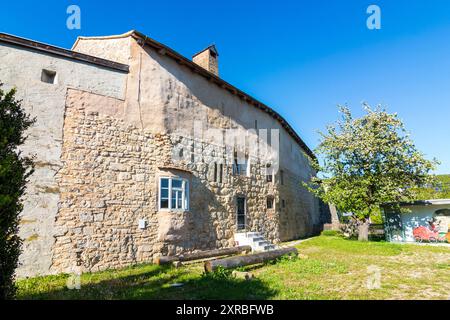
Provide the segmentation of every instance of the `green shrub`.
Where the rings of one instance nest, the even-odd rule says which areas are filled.
[[[24,132],[33,124],[34,120],[29,117],[22,108],[20,101],[15,99],[15,91],[14,89],[6,93],[1,90],[2,85],[0,82],[0,299],[10,299],[14,298],[16,290],[14,282],[15,274],[21,249],[22,240],[18,237],[19,217],[23,207],[20,200],[24,193],[27,179],[32,173],[33,169],[32,163],[32,159],[22,156],[18,149],[24,142],[26,138]]]
[[[216,270],[212,272],[203,274],[204,277],[216,280],[222,280],[231,278],[232,270],[228,269],[223,268],[225,267],[219,266],[218,266]]]
[[[321,235],[326,236],[339,236],[342,234],[338,231],[334,230],[326,230],[322,231]]]

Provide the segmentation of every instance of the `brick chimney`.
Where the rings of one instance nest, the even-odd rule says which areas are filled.
[[[217,76],[219,76],[218,63],[218,57],[219,55],[215,45],[211,45],[193,56],[193,62],[202,67],[208,71],[216,75]]]

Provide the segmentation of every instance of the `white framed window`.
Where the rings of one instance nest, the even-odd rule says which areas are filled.
[[[159,182],[159,210],[182,210],[184,211],[189,210],[189,184],[188,180],[176,177],[160,177]]]

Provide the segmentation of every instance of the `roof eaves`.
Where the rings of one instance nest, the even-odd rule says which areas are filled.
[[[43,52],[67,58],[101,66],[104,67],[117,70],[124,72],[129,72],[129,66],[127,65],[104,59],[74,51],[51,45],[27,39],[4,33],[0,33],[0,42],[7,43]]]

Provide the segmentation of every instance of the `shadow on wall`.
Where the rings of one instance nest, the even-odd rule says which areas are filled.
[[[320,211],[320,217],[321,227],[323,230],[323,224],[330,224],[333,222],[332,215],[329,205],[322,201],[323,200],[318,199]],[[320,232],[322,231],[321,229]]]
[[[226,215],[228,214],[226,209],[223,205],[217,198],[217,194],[213,193],[204,182],[197,176],[193,176],[192,182],[192,189],[193,191],[191,196],[192,208],[192,219],[190,225],[190,250],[202,250],[215,249],[219,247],[217,242],[224,239],[224,224],[227,220]],[[214,221],[218,222],[216,227]]]
[[[49,283],[43,291],[36,290],[34,285],[29,287],[36,292],[27,292],[23,290],[19,292],[19,299],[56,300],[70,299],[75,300],[81,299],[85,300],[98,299],[151,299],[155,300],[178,299],[192,299],[197,300],[212,299],[256,299],[261,300],[273,298],[279,292],[268,287],[262,281],[255,279],[248,281],[240,279],[215,277],[211,275],[197,275],[190,273],[184,268],[176,269],[170,267],[154,266],[153,270],[115,278],[95,282],[95,275],[83,275],[80,289],[68,289],[65,285],[69,275],[60,278],[58,283]],[[182,286],[171,286],[181,282]],[[89,284],[83,284],[86,280]]]

